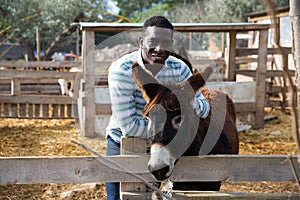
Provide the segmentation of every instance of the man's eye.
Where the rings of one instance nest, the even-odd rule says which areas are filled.
[[[156,45],[157,43],[157,41],[156,41],[150,40],[152,41],[148,41],[148,44],[151,45]]]
[[[164,42],[163,45],[165,47],[169,47],[173,44],[169,42],[168,42]]]

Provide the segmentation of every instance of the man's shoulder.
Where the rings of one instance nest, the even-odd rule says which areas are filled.
[[[118,70],[119,69],[127,71],[131,70],[132,64],[134,62],[137,60],[137,51],[135,51],[130,53],[129,53],[125,55],[124,55],[116,60],[111,64],[111,68]]]
[[[180,59],[173,56],[169,56],[167,60],[166,61],[167,65],[170,67],[175,68],[173,67],[178,68],[178,67],[182,68],[186,68],[187,67],[186,63],[183,62],[185,61],[180,60]]]

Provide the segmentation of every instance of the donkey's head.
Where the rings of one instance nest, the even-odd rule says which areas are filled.
[[[169,177],[171,174],[176,161],[190,146],[197,132],[199,119],[194,110],[195,92],[206,83],[205,81],[211,73],[212,69],[208,68],[202,72],[198,72],[194,74],[186,81],[179,83],[172,83],[162,84],[154,77],[143,69],[136,63],[134,62],[132,72],[135,80],[139,88],[140,88],[147,103],[142,114],[149,120],[148,130],[148,134],[151,141],[150,159],[148,163],[148,170],[159,180],[163,180]]]

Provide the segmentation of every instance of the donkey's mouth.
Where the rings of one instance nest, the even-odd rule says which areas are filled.
[[[170,177],[171,173],[170,171],[170,167],[168,166],[165,167],[158,170],[153,171],[151,172],[153,175],[157,180],[161,181],[165,180]]]

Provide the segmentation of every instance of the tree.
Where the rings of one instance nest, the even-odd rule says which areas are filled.
[[[105,6],[101,0],[83,0],[79,1],[69,0],[46,0],[42,1],[38,0],[16,0],[12,1],[8,0],[4,0],[0,6],[0,11],[3,15],[2,16],[8,23],[14,35],[13,42],[19,42],[22,47],[23,53],[28,55],[29,60],[34,60],[34,51],[36,44],[36,31],[37,27],[41,36],[41,48],[45,53],[45,59],[49,59],[54,52],[59,48],[67,47],[71,43],[75,41],[75,37],[73,33],[76,31],[76,27],[70,25],[74,22],[85,21],[110,21],[117,20],[116,16],[104,11],[103,7]]]
[[[185,1],[186,0],[139,0],[135,1],[129,0],[117,0],[117,4],[120,9],[120,15],[125,16],[131,19],[136,22],[141,22],[149,16],[152,16],[153,14],[166,15],[165,13],[161,13],[167,11],[175,5],[179,3],[181,3]]]

